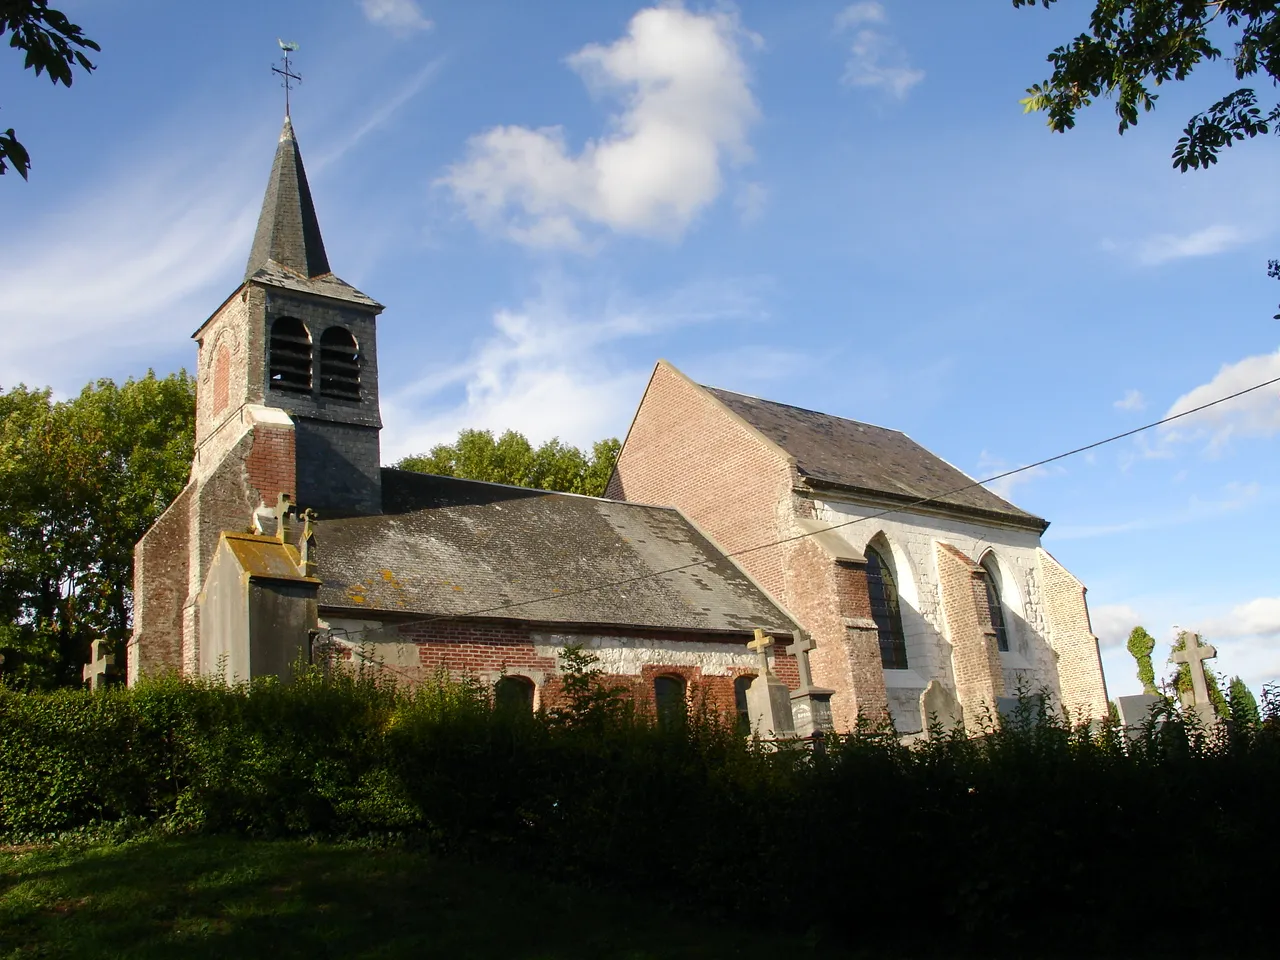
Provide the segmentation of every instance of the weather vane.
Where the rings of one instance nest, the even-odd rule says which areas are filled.
[[[282,59],[283,67],[272,66],[272,71],[282,77],[284,87],[286,91],[286,118],[290,117],[290,100],[291,82],[296,82],[300,84],[302,80],[301,76],[290,71],[290,53],[298,51],[298,43],[288,42],[278,39],[279,46],[283,52]]]

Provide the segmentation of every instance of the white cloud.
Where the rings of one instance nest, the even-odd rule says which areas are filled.
[[[880,90],[902,100],[914,86],[924,80],[926,72],[911,66],[906,50],[888,33],[869,24],[886,25],[889,20],[883,6],[877,2],[858,2],[844,9],[836,18],[835,24],[838,31],[853,30],[853,38],[841,81],[848,86]]]
[[[529,246],[585,246],[583,228],[589,224],[635,235],[677,238],[722,189],[722,160],[748,158],[747,130],[758,115],[740,45],[751,38],[729,12],[694,14],[675,4],[640,11],[631,19],[626,35],[609,46],[590,44],[567,59],[592,90],[622,96],[625,106],[610,118],[610,133],[589,141],[575,156],[561,128],[496,127],[469,140],[467,157],[442,178],[474,222]]]
[[[370,22],[402,35],[427,30],[433,26],[432,21],[425,16],[416,0],[361,0],[361,6],[365,16]]]
[[[998,496],[1010,501],[1016,487],[1035,479],[1066,472],[1062,467],[1039,466],[983,483],[985,487]],[[980,452],[977,467],[978,477],[985,477],[1000,474],[1016,468],[1016,465],[992,455],[984,449]]]
[[[1165,444],[1181,441],[1207,441],[1210,453],[1220,452],[1233,438],[1270,437],[1280,431],[1280,384],[1275,384],[1220,404],[1160,428],[1160,439]],[[1224,364],[1212,379],[1179,397],[1166,412],[1165,417],[1176,415],[1265,381],[1280,378],[1280,349],[1273,353],[1249,357],[1231,364]]]
[[[1115,648],[1124,648],[1134,627],[1143,625],[1143,617],[1132,606],[1125,604],[1110,604],[1090,608],[1090,618],[1092,629],[1104,649]]]
[[[462,362],[450,362],[392,396],[383,395],[383,457],[389,463],[442,442],[452,442],[461,428],[516,429],[537,443],[555,436],[579,446],[625,431],[652,367],[618,361],[614,346],[622,341],[651,337],[678,326],[719,321],[747,321],[759,318],[761,309],[749,291],[751,282],[736,282],[683,288],[662,301],[633,304],[607,303],[596,308],[569,310],[561,293],[548,294],[517,309],[497,311],[491,331]]]
[[[1155,266],[1178,259],[1214,255],[1253,240],[1253,234],[1232,225],[1216,224],[1185,234],[1161,233],[1152,235],[1138,241],[1125,241],[1103,240],[1101,244],[1102,249],[1109,252],[1115,252],[1134,259],[1143,266]]]
[[[1262,597],[1234,607],[1229,614],[1203,621],[1196,629],[1210,637],[1280,637],[1280,597]]]
[[[1113,406],[1117,409],[1127,411],[1141,411],[1145,409],[1147,405],[1146,401],[1142,393],[1136,389],[1129,389],[1121,399],[1114,402]]]

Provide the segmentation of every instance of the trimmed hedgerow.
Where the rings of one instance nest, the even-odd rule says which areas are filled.
[[[444,679],[407,691],[365,674],[306,674],[294,685],[265,682],[236,687],[170,677],[94,694],[0,692],[0,832],[16,840],[106,824],[145,824],[180,832],[231,832],[256,836],[403,837],[452,854],[488,858],[582,883],[639,891],[684,907],[722,915],[747,914],[821,938],[914,954],[989,947],[1038,954],[1070,951],[1247,949],[1267,936],[1280,764],[1280,700],[1269,690],[1259,720],[1207,736],[1171,707],[1133,743],[1113,727],[1073,727],[1060,717],[1030,714],[982,738],[942,734],[908,748],[889,731],[866,728],[827,740],[818,752],[744,741],[714,710],[694,710],[685,723],[654,722],[601,682],[588,657],[570,649],[565,708],[532,716],[494,705],[483,687]],[[1159,924],[1164,891],[1193,890],[1203,909],[1193,924]]]

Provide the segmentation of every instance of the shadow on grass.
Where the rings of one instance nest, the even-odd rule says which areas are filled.
[[[646,904],[574,889],[521,874],[447,861],[407,850],[221,838],[141,840],[124,844],[0,851],[0,958],[54,957],[205,958],[388,958],[411,957],[616,958],[771,957],[811,953],[804,943],[729,926],[700,925]]]

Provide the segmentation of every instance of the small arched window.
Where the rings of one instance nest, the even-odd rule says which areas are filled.
[[[274,321],[271,328],[269,351],[269,385],[270,389],[309,393],[312,387],[312,340],[306,327],[298,318],[282,317]]]
[[[1008,652],[1010,648],[1001,595],[1001,579],[998,566],[991,554],[986,554],[981,563],[986,590],[987,604],[993,629],[996,635],[998,651]]]
[[[324,331],[320,341],[320,394],[326,398],[354,401],[360,401],[360,357],[356,340],[345,327],[333,326]]]
[[[899,592],[892,569],[881,549],[869,544],[866,549],[868,590],[872,617],[877,629],[883,669],[908,669],[905,640],[901,617]]]
[[[686,682],[683,677],[672,675],[663,675],[655,678],[653,682],[656,714],[659,724],[670,724],[679,722],[685,717],[686,697]]]
[[[494,701],[497,709],[517,713],[532,713],[534,705],[535,684],[530,678],[518,676],[504,676],[497,681],[494,690]]]
[[[735,707],[738,729],[745,734],[750,732],[750,716],[747,695],[747,691],[756,678],[755,675],[742,675],[734,678],[734,689]]]

